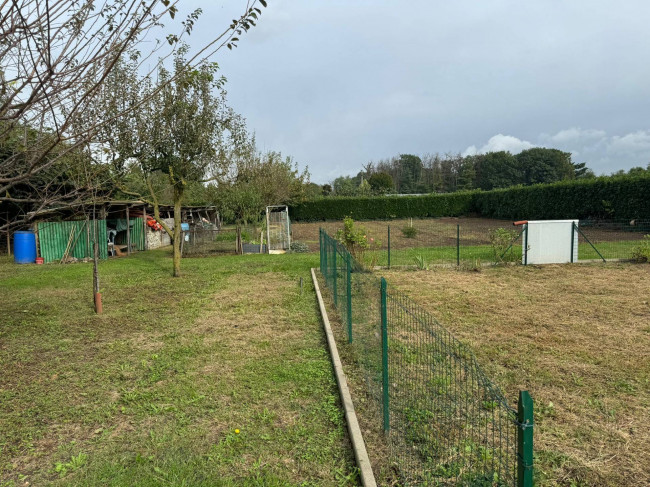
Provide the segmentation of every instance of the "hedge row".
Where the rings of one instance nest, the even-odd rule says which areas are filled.
[[[494,218],[517,219],[622,218],[621,219],[650,218],[650,176],[637,177],[609,177],[503,189],[484,192],[478,191],[417,196],[357,197],[326,198],[303,203],[290,209],[292,220],[299,221],[342,220],[346,215],[359,220],[389,219],[393,218],[459,216],[474,214]]]
[[[461,216],[471,212],[473,192],[461,192],[436,195],[408,196],[358,197],[329,197],[304,203],[290,208],[290,216],[292,220],[300,221],[341,220],[348,215],[357,220],[372,220],[415,217]]]
[[[650,218],[650,177],[604,177],[588,180],[568,181],[556,183],[513,188],[475,193],[473,203],[473,211],[485,217],[515,219],[531,219],[612,218],[621,219]]]

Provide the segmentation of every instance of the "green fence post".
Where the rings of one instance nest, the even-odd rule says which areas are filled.
[[[323,233],[323,242],[322,246],[323,250],[323,270],[322,272],[325,279],[325,284],[328,285],[328,258],[327,254],[328,250],[327,241],[327,235]]]
[[[574,263],[574,244],[575,228],[575,224],[576,223],[572,222],[571,229],[571,246],[570,263]]]
[[[387,285],[386,281],[382,276],[381,281],[381,330],[382,352],[382,378],[383,400],[383,426],[384,432],[389,432],[389,393],[388,389],[389,385],[388,356],[388,344],[387,321]]]
[[[518,405],[518,445],[517,449],[518,463],[517,487],[533,487],[533,402],[531,397],[527,391],[520,391]]]
[[[391,264],[391,246],[390,229],[390,225],[388,225],[388,239],[387,237],[388,243],[388,267],[390,270]]]
[[[578,230],[579,234],[581,234],[585,240],[596,252],[603,261],[604,262],[606,262],[606,260],[598,250],[582,231],[579,226],[576,225],[576,229]]]
[[[527,265],[527,261],[528,261],[527,257],[528,251],[528,224],[527,222],[525,227],[524,244],[524,265]]]
[[[333,272],[333,289],[334,305],[338,310],[337,282],[338,275],[337,262],[337,255],[338,251],[336,242],[332,242],[333,252],[333,264],[332,268]]]
[[[460,226],[461,225],[457,224],[457,266],[461,265],[460,264]]]
[[[352,271],[351,258],[351,254],[348,253],[346,261],[347,273],[347,281],[346,286],[347,296],[347,314],[348,336],[348,343],[353,343],[352,317],[352,281],[351,277]]]

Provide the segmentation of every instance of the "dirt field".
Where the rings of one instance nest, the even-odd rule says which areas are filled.
[[[512,221],[480,218],[442,218],[361,221],[356,224],[365,229],[368,237],[374,239],[374,246],[379,253],[378,265],[387,265],[388,227],[390,226],[390,245],[393,265],[413,265],[413,257],[422,254],[430,264],[441,261],[455,263],[457,258],[456,251],[458,238],[460,260],[480,260],[484,262],[495,261],[494,251],[490,241],[490,231],[501,227],[512,231],[514,236],[521,231],[521,227],[514,227]],[[634,249],[640,242],[644,234],[650,233],[650,222],[642,221],[631,227],[627,222],[603,222],[595,225],[587,222],[580,227],[578,260],[604,259],[630,259]],[[292,223],[293,240],[307,243],[312,251],[318,251],[318,228],[323,228],[333,237],[342,226],[342,222]],[[521,256],[522,241],[520,237],[511,250]],[[407,238],[404,231],[408,227],[415,227],[415,236]]]
[[[380,243],[380,248],[386,248],[387,244],[388,225],[391,229],[391,249],[402,249],[416,247],[425,247],[433,245],[441,245],[456,246],[457,225],[461,225],[461,241],[466,245],[489,244],[488,232],[492,229],[501,227],[512,228],[512,221],[475,218],[438,218],[436,219],[410,219],[363,221],[357,223],[366,229],[368,236],[373,238]],[[332,237],[342,226],[342,222],[314,222],[312,223],[293,223],[291,227],[294,240],[308,243],[313,250],[318,251],[318,234],[319,228],[324,228]],[[406,238],[400,229],[411,226],[417,228],[417,235],[413,238]]]
[[[520,388],[529,390],[535,402],[535,471],[537,486],[597,486],[650,485],[650,471],[646,463],[650,453],[649,411],[650,403],[650,266],[629,264],[598,265],[490,268],[479,272],[461,272],[449,269],[430,271],[392,271],[383,273],[388,282],[402,290],[432,314],[461,340],[473,348],[479,361],[487,373],[513,403]]]

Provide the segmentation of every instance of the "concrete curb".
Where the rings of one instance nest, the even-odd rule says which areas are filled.
[[[365,487],[377,487],[376,483],[354,408],[354,407],[338,352],[336,344],[316,277],[315,270],[313,267],[311,272],[326,335],[329,349],[343,406],[353,450],[361,476],[362,485]]]

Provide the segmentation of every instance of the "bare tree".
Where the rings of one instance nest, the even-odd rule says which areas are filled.
[[[123,56],[147,36],[155,36],[155,28],[162,37],[140,59],[141,66],[155,57],[153,72],[176,50],[180,41],[191,32],[201,12],[199,8],[186,18],[176,32],[166,33],[162,21],[175,16],[178,11],[177,0],[107,0],[98,2],[91,0],[0,0],[0,148],[0,205],[11,203],[30,206],[34,216],[49,206],[79,202],[86,196],[80,188],[69,192],[61,183],[67,169],[66,160],[72,153],[93,143],[98,130],[125,114],[136,110],[145,100],[136,100],[110,116],[86,117],[81,124],[84,113],[91,109],[94,97]],[[266,0],[247,0],[243,14],[186,60],[188,70],[195,67],[223,47],[236,47],[239,35],[253,27],[261,11],[255,4],[266,6]],[[26,221],[28,217],[24,214],[0,225],[0,231],[14,223]],[[173,83],[173,76],[166,81]]]

